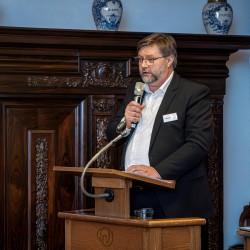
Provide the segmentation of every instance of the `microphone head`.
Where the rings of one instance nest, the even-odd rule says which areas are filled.
[[[143,95],[144,89],[144,83],[140,82],[137,82],[135,86],[134,93],[134,95],[141,96]]]

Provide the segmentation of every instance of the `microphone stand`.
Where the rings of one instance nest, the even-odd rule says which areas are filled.
[[[113,191],[109,189],[105,190],[105,193],[101,194],[92,194],[86,191],[86,190],[84,187],[84,178],[88,168],[98,157],[110,147],[113,145],[123,137],[127,135],[128,135],[128,131],[126,129],[120,133],[116,138],[111,141],[103,148],[98,152],[92,158],[87,164],[82,173],[80,181],[81,189],[84,194],[89,197],[94,198],[104,198],[104,196],[107,201],[112,201],[114,196]]]

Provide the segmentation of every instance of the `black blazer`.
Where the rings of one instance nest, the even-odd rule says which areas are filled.
[[[213,121],[210,98],[210,92],[209,88],[203,85],[181,78],[178,74],[174,73],[173,78],[167,90],[157,113],[152,132],[149,150],[149,159],[150,163],[158,172],[163,179],[172,179],[176,180],[176,190],[166,189],[157,189],[157,194],[162,207],[166,214],[166,217],[184,217],[193,216],[208,217],[212,215],[212,208],[207,179],[206,166],[204,161],[208,154],[213,140]],[[116,127],[124,115],[125,109],[128,103],[134,99],[134,84],[128,87],[127,93],[122,107],[114,119],[109,125],[107,129],[107,137],[110,140],[117,136]],[[163,115],[176,114],[178,119],[167,122],[163,122]],[[131,135],[121,140],[120,143],[128,141]]]

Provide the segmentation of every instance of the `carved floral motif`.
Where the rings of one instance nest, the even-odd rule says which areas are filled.
[[[108,99],[102,98],[100,99],[93,99],[92,104],[92,108],[94,111],[95,112],[112,112],[112,108],[113,108],[115,104],[115,100],[113,99]]]
[[[126,76],[125,72],[128,71],[126,68],[127,63],[122,62],[118,63],[90,61],[82,61],[81,63],[82,73],[82,77],[74,77],[52,76],[36,76],[32,75],[28,76],[27,81],[27,87],[34,87],[67,88],[74,88],[97,87],[119,87],[126,88],[129,83],[134,79]]]
[[[43,138],[38,138],[36,142],[36,245],[38,250],[44,250],[48,249],[48,149],[47,140]]]

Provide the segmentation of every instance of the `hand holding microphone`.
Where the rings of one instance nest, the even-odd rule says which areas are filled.
[[[137,82],[135,86],[134,93],[134,101],[130,102],[127,106],[125,112],[125,116],[118,125],[116,130],[117,130],[118,133],[121,133],[126,127],[129,128],[135,128],[137,123],[140,119],[142,110],[144,107],[145,106],[140,104],[142,103],[142,98],[144,90],[144,83],[140,82]]]
[[[144,91],[144,83],[140,82],[137,82],[135,86],[134,95],[135,95],[134,97],[134,101],[139,104],[140,104],[139,110],[138,107],[135,111],[136,115],[136,121],[131,124],[131,127],[134,128],[136,127],[137,122],[139,122],[140,121],[142,109],[145,107],[143,106],[141,106],[143,93]],[[138,120],[138,116],[139,114],[139,118]]]
[[[137,82],[135,86],[134,95],[134,101],[130,102],[126,108],[125,113],[126,124],[128,128],[135,128],[138,122],[140,121],[142,110],[144,107],[144,105],[141,105],[142,101],[142,98],[144,90],[144,83],[140,82]]]
[[[135,128],[138,122],[140,121],[141,117],[142,110],[144,107],[145,106],[138,103],[135,101],[131,101],[127,106],[125,111],[126,127],[129,128]]]

